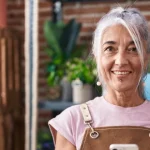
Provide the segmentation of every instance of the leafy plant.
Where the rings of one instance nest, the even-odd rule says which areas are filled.
[[[52,136],[48,130],[46,129],[40,129],[39,128],[38,132],[37,136],[38,134],[37,141],[37,150],[53,150],[54,148],[53,139],[52,141]]]
[[[71,57],[72,57],[72,52],[75,48],[77,39],[81,26],[81,24],[76,22],[75,19],[71,19],[68,24],[65,24],[61,21],[56,22],[58,23],[54,23],[50,21],[46,21],[44,25],[44,35],[47,42],[47,46],[45,49],[47,53],[50,57],[50,61],[47,66],[47,75],[48,73],[47,81],[49,86],[54,86],[58,85],[60,81],[65,73],[65,69],[64,69],[66,61]]]
[[[47,78],[47,82],[49,86],[57,86],[64,75],[64,64],[60,65],[54,64],[50,62],[47,68],[48,77]]]
[[[79,79],[85,84],[93,84],[95,82],[96,78],[96,67],[95,62],[91,59],[83,60],[85,59],[76,58],[72,58],[74,59],[69,60],[66,65],[67,73],[66,75],[67,77],[70,81],[75,81],[73,80]]]

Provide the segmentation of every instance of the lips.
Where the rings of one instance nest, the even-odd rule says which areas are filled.
[[[114,74],[119,75],[127,75],[131,73],[131,71],[110,71]]]

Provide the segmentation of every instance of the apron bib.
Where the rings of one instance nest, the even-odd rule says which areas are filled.
[[[102,127],[94,128],[90,125],[92,125],[92,119],[90,113],[86,104],[81,104],[80,108],[83,116],[84,122],[84,123],[88,125],[89,127],[90,128],[86,129],[83,139],[80,150],[109,150],[109,146],[112,144],[137,144],[139,148],[139,150],[150,150],[150,128],[134,126],[118,126]]]

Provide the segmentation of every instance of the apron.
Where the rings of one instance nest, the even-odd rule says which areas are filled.
[[[137,144],[139,148],[139,150],[150,150],[150,128],[143,127],[137,126],[115,126],[103,127],[93,128],[92,125],[93,122],[88,108],[87,104],[81,104],[80,107],[84,121],[85,124],[89,126],[90,127],[86,129],[81,146],[80,150],[109,150],[109,146],[112,144]]]

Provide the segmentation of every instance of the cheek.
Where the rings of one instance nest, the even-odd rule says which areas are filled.
[[[135,66],[133,66],[137,71],[139,73],[141,73],[142,69],[141,71],[142,68],[140,59],[136,59],[138,60],[133,61],[133,65]]]
[[[105,70],[109,70],[111,68],[111,64],[112,64],[109,60],[108,58],[104,57],[102,57],[101,60],[100,65],[101,63],[101,68]]]
[[[106,77],[106,74],[109,73],[110,68],[111,64],[108,60],[109,59],[104,58],[106,57],[101,57],[100,61],[99,62],[99,70],[100,74],[104,77]]]

